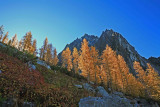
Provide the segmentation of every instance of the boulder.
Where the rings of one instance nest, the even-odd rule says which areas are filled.
[[[32,64],[28,64],[30,65],[28,66],[34,70],[36,70],[36,66]]]
[[[95,93],[96,92],[94,88],[89,84],[88,83],[84,83],[83,86],[83,88],[91,92]]]
[[[95,84],[95,83],[91,81],[88,82],[93,85]]]
[[[89,97],[91,96],[88,97],[81,99],[80,98],[79,107],[108,107],[106,106],[105,105],[105,100],[103,98],[97,97]]]
[[[102,97],[85,97],[87,98],[80,99],[79,106],[80,107],[131,107],[133,106],[124,99],[120,101],[118,101],[110,97],[104,97],[106,98]]]
[[[104,97],[110,97],[108,93],[102,86],[98,86],[96,89],[98,93],[99,94],[103,96]]]
[[[80,89],[82,89],[82,85],[73,85]]]
[[[118,92],[116,91],[114,92],[113,93],[113,94],[119,96],[120,97],[124,97],[123,93],[122,92]]]
[[[31,69],[36,70],[36,66],[34,64],[33,65],[31,61],[27,62],[27,63],[30,68],[30,71]]]
[[[45,64],[47,63],[38,59],[37,62],[37,64],[44,66],[49,69],[51,69],[49,65]]]
[[[31,102],[24,102],[23,105],[23,107],[35,107],[35,105]]]

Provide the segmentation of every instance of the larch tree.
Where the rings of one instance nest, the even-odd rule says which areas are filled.
[[[107,45],[106,44],[106,48],[103,52],[102,57],[101,55],[102,60],[102,64],[105,72],[106,72],[107,76],[108,81],[107,79],[108,84],[107,82],[107,87],[113,89],[111,90],[116,90],[120,87],[118,87],[119,81],[119,72],[118,72],[119,70],[117,60],[115,51],[111,50],[113,49]]]
[[[21,39],[18,44],[18,50],[22,51],[23,49],[23,44]]]
[[[85,39],[83,39],[83,42],[81,44],[80,57],[79,56],[78,66],[81,71],[82,71],[81,75],[87,78],[88,82],[90,81],[90,74],[92,69],[93,71],[93,62],[90,54],[90,50],[88,45],[88,41]]]
[[[100,73],[101,81],[104,85],[106,88],[108,84],[108,76],[105,70],[104,71],[104,66],[102,65],[100,65],[100,70],[101,72]]]
[[[98,50],[95,50],[97,49],[93,46],[91,46],[90,52],[92,63],[94,65],[90,65],[93,66],[91,72],[90,77],[91,75],[91,80],[95,82],[96,84],[100,76],[100,73],[98,73],[99,71],[99,64],[100,66],[99,57]]]
[[[44,49],[42,48],[40,48],[39,51],[40,51],[39,56],[40,54],[40,60],[43,60]]]
[[[57,65],[59,60],[57,54],[57,52],[56,47],[53,51],[52,60],[53,58],[53,63],[52,64],[56,66]]]
[[[124,59],[121,55],[119,55],[117,56],[119,69],[121,75],[120,75],[122,80],[122,84],[119,84],[122,89],[122,92],[127,93],[128,92],[129,94],[130,89],[129,88],[131,87],[128,87],[128,78],[127,78],[129,74],[129,69]]]
[[[8,44],[9,40],[9,38],[7,37],[4,42],[6,44]]]
[[[2,41],[2,43],[5,43],[8,38],[8,31],[3,38]]]
[[[11,46],[11,40],[9,40],[8,43],[9,46]]]
[[[78,66],[78,61],[79,55],[78,51],[76,47],[75,46],[72,53],[73,59],[73,68],[76,74],[77,73],[78,75],[78,69],[79,71]]]
[[[11,45],[14,47],[16,47],[17,43],[17,34],[15,34],[15,37],[14,35],[11,41]]]
[[[67,65],[66,52],[64,49],[61,55],[62,59],[62,67],[66,67]]]
[[[139,62],[135,61],[133,65],[134,68],[137,74],[138,80],[139,82],[143,84],[143,87],[141,87],[141,91],[142,89],[145,93],[146,97],[149,97],[149,94],[147,88],[147,83],[146,85],[147,81],[146,83],[147,79],[147,75],[143,68],[141,66]]]
[[[35,57],[37,54],[37,42],[35,38],[33,41],[33,46],[32,44],[33,49],[33,52],[32,52]]]
[[[51,64],[52,58],[52,44],[48,44],[47,47],[46,57],[45,61],[49,63],[50,64]]]
[[[23,38],[23,48],[26,52],[27,51],[31,53],[32,49],[32,36],[31,32],[27,32],[25,36]]]
[[[128,77],[127,81],[128,79],[128,86],[130,90],[127,94],[137,97],[141,96],[142,98],[144,94],[144,92],[143,94],[144,90],[143,91],[141,87],[143,87],[143,85],[132,75],[134,74],[129,73],[127,77]]]
[[[159,100],[160,102],[160,78],[158,74],[150,64],[148,62],[147,66],[148,66],[146,71],[147,73],[147,78],[146,76],[147,80],[146,81],[148,93],[152,99],[154,99],[158,101]]]
[[[45,60],[46,60],[47,56],[47,52],[48,42],[48,38],[46,37],[44,41],[43,50],[44,53],[43,54],[42,59]]]
[[[72,57],[71,52],[68,46],[66,49],[65,56],[67,60],[67,70],[70,71],[71,71],[73,67],[72,62]]]

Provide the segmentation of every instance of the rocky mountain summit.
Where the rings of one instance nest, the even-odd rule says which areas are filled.
[[[107,44],[114,50],[119,54],[124,57],[124,58],[130,69],[130,73],[131,71],[134,75],[135,73],[133,67],[133,62],[136,61],[140,62],[141,66],[145,69],[147,67],[147,63],[149,63],[154,67],[157,72],[160,66],[160,65],[157,65],[157,63],[153,63],[147,59],[141,56],[135,49],[121,34],[116,32],[111,29],[111,30],[106,29],[106,30],[102,32],[101,36],[99,37],[92,35],[85,34],[85,35],[80,38],[78,38],[71,43],[66,45],[64,49],[65,50],[68,46],[72,52],[74,47],[75,47],[79,50],[81,46],[81,43],[84,38],[86,38],[89,43],[89,46],[94,46],[99,50],[99,54],[101,54],[105,48]],[[59,59],[61,59],[61,52],[59,55]],[[159,72],[160,74],[160,71]]]

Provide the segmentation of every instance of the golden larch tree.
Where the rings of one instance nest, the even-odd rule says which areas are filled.
[[[42,48],[39,49],[40,53],[39,51],[40,59],[41,60],[43,60],[44,49]]]
[[[107,76],[107,80],[108,78],[107,83],[108,81],[107,85],[108,85],[107,87],[112,89],[113,90],[117,90],[119,88],[118,85],[120,80],[119,79],[119,72],[118,63],[117,59],[116,52],[112,50],[112,48],[107,45],[106,44],[106,48],[103,52],[102,57],[101,55],[102,60],[102,64],[105,72],[106,72]]]
[[[160,101],[160,78],[158,74],[150,64],[148,62],[147,67],[148,65],[146,72],[147,72],[147,76],[146,79],[147,77],[146,83],[147,81],[146,85],[147,84],[148,95],[149,93],[150,98],[154,99],[158,101]]]
[[[72,57],[71,52],[68,46],[66,49],[66,51],[65,49],[62,53],[62,66],[67,68],[68,71],[71,71],[73,67],[72,62]]]
[[[121,55],[118,55],[117,57],[118,61],[118,65],[120,73],[120,74],[122,81],[121,82],[123,83],[119,84],[122,90],[121,91],[125,93],[127,93],[128,91],[128,94],[130,90],[128,86],[128,78],[127,78],[129,74],[129,69],[124,59]]]
[[[53,51],[53,57],[52,55],[53,59],[52,57],[53,61],[52,64],[56,66],[57,65],[59,60],[57,54],[57,52],[56,47]]]
[[[32,52],[35,57],[37,54],[37,42],[35,38],[33,41],[33,46],[32,44],[33,50]]]
[[[42,59],[46,61],[47,57],[47,52],[48,42],[48,38],[46,37],[44,41],[43,48],[42,46],[43,50],[43,53],[44,51],[42,58]]]
[[[134,68],[136,73],[138,74],[136,74],[138,78],[137,79],[139,82],[143,84],[143,87],[139,87],[141,88],[141,91],[142,89],[144,93],[145,91],[145,95],[148,95],[144,97],[149,97],[148,94],[149,96],[147,89],[147,83],[146,85],[147,81],[147,75],[143,68],[141,66],[139,62],[135,61],[133,65]],[[142,96],[144,96],[143,94]]]
[[[81,71],[82,71],[81,75],[87,78],[88,81],[90,81],[90,74],[91,70],[93,70],[92,66],[93,68],[92,64],[93,66],[93,62],[90,54],[90,50],[88,45],[88,41],[85,39],[83,39],[83,42],[81,44],[80,57],[79,56],[78,66]]]
[[[106,88],[108,85],[108,75],[104,69],[104,66],[102,65],[100,65],[100,70],[101,72],[100,73],[101,81],[104,85]]]
[[[5,43],[8,38],[8,31],[3,38],[2,41],[2,43]]]
[[[52,44],[48,44],[47,47],[46,57],[45,61],[49,63],[50,64],[51,64],[52,58]]]
[[[67,51],[63,50],[61,55],[62,61],[62,67],[66,67],[67,65],[66,52]]]
[[[72,57],[71,52],[68,46],[66,49],[65,55],[66,54],[65,56],[67,60],[67,70],[70,71],[71,71],[73,67],[72,62]]]
[[[23,46],[22,41],[21,39],[18,44],[18,50],[21,51],[23,50]]]
[[[24,50],[29,52],[30,53],[31,53],[32,47],[32,33],[31,32],[27,32],[25,36],[23,38],[23,48]]]
[[[9,40],[8,43],[9,46],[11,46],[11,40]]]
[[[76,74],[77,72],[78,74],[78,69],[79,71],[78,66],[78,61],[79,55],[78,51],[76,47],[75,46],[72,53],[73,59],[73,68]]]
[[[15,37],[14,35],[11,41],[11,45],[14,47],[16,47],[17,43],[17,34],[15,34]]]
[[[91,46],[90,52],[92,63],[91,67],[92,65],[92,69],[90,73],[91,79],[93,81],[96,83],[97,83],[97,79],[98,80],[100,76],[99,73],[100,75],[99,70],[99,64],[100,66],[99,57],[98,50],[95,50],[97,49],[93,46]]]

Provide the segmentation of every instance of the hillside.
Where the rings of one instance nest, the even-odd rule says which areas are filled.
[[[42,65],[37,64],[36,60],[38,60],[34,57],[33,56],[26,53],[22,53],[16,49],[1,43],[0,50],[0,106],[5,107],[5,106],[12,107],[14,103],[15,105],[16,103],[19,107],[29,104],[27,105],[42,106],[77,106],[80,99],[84,97],[90,96],[94,96],[95,95],[83,89],[78,89],[78,88],[74,86],[77,84],[81,84],[86,81],[86,80],[81,77],[77,78],[70,76],[66,74],[67,70],[63,68],[59,68],[51,67],[53,69],[49,69]],[[20,57],[22,54],[25,58]],[[35,67],[32,66],[34,65]]]

